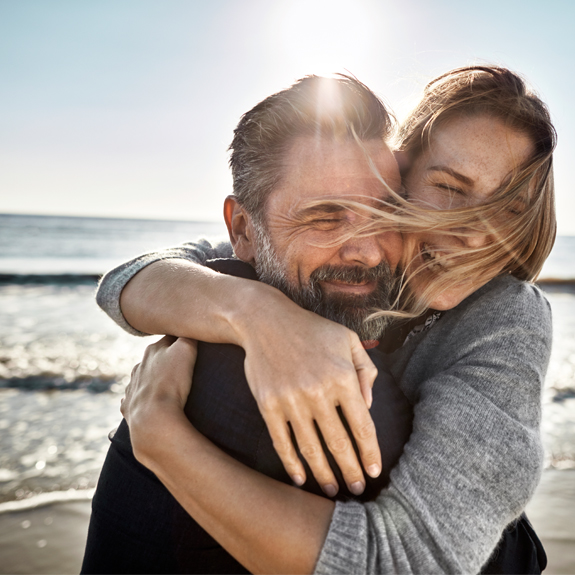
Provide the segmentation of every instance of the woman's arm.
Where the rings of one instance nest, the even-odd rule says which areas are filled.
[[[194,519],[247,568],[253,573],[271,573],[275,572],[312,573],[328,529],[334,506],[332,501],[280,483],[248,468],[222,452],[194,429],[182,411],[189,391],[196,351],[196,345],[189,340],[166,337],[148,348],[142,364],[134,369],[121,409],[129,424],[134,452],[137,459],[152,470]]]
[[[374,503],[338,505],[316,569],[318,573],[378,572],[422,573],[427,572],[477,573],[493,551],[505,526],[518,517],[531,497],[540,478],[543,454],[540,433],[541,393],[551,348],[551,314],[549,304],[538,289],[508,276],[503,276],[492,281],[444,316],[431,329],[412,338],[395,358],[402,387],[415,401],[413,433],[398,464],[392,472],[390,485]]]
[[[245,371],[248,382],[285,468],[296,484],[304,484],[307,475],[290,438],[290,425],[294,431],[300,451],[304,454],[318,482],[329,495],[336,495],[337,482],[322,450],[314,422],[318,424],[350,490],[354,493],[362,492],[366,480],[347,433],[341,423],[336,407],[342,406],[360,452],[361,461],[368,474],[376,478],[381,469],[381,457],[373,423],[367,407],[371,404],[371,390],[377,371],[354,332],[299,307],[278,290],[262,283],[217,273],[200,265],[209,259],[230,256],[230,244],[213,245],[203,241],[142,256],[111,271],[102,279],[97,296],[99,305],[117,322],[137,334],[148,333],[167,334],[217,343],[233,343],[244,348],[246,354]]]
[[[413,434],[397,467],[392,472],[390,485],[373,503],[337,503],[315,570],[319,573],[376,573],[478,572],[488,558],[506,525],[519,515],[532,494],[540,476],[542,452],[539,431],[541,385],[550,352],[550,308],[536,289],[509,279],[484,288],[481,295],[445,315],[430,331],[414,338],[404,375],[419,388]],[[163,378],[146,371],[143,389],[156,389],[147,399],[140,393],[142,411],[151,423],[158,405],[169,403],[170,407],[163,410],[161,429],[170,428],[170,418],[177,420],[175,440],[169,431],[154,444],[153,431],[137,413],[132,434],[136,455],[157,474],[189,512],[248,568],[272,572],[307,571],[317,555],[317,540],[322,539],[333,508],[326,509],[311,495],[294,495],[291,487],[282,487],[247,470],[220,455],[186,428],[179,411],[186,394],[169,391],[170,386],[185,390],[190,374]],[[235,476],[240,477],[238,495],[250,503],[235,505]],[[292,564],[300,546],[305,552],[304,564]],[[205,496],[205,486],[216,489],[215,496]],[[179,442],[187,445],[188,453],[181,457]],[[284,555],[284,537],[290,546]]]
[[[162,266],[167,263],[184,263],[204,265],[209,259],[228,258],[233,257],[233,251],[229,242],[223,241],[212,243],[204,238],[178,246],[144,254],[130,260],[109,271],[101,278],[96,295],[96,299],[98,304],[106,314],[122,328],[132,334],[142,336],[156,331],[146,332],[129,323],[124,316],[120,298],[124,295],[124,288],[143,270],[147,269],[151,266]],[[165,305],[164,300],[169,299],[169,285],[164,291],[161,284],[157,288],[158,301],[150,302],[156,305]],[[135,309],[136,314],[145,315],[149,308],[142,306],[139,310]],[[134,316],[133,321],[139,325],[139,318]],[[168,308],[168,313],[172,310]]]

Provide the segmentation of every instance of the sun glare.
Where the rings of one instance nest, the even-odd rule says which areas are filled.
[[[320,111],[318,108],[318,114],[322,112],[328,113],[341,109],[342,105],[342,101],[341,94],[338,88],[338,85],[326,79],[322,79],[320,86],[320,92],[318,100],[318,107],[322,107]]]
[[[375,24],[373,3],[369,0],[355,0],[351,2],[347,0],[290,0],[278,4],[276,16],[280,23],[278,39],[282,42],[286,57],[291,64],[323,75],[346,68],[351,68],[361,60],[370,56],[369,51]]]

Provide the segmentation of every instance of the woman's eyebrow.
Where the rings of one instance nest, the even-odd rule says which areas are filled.
[[[439,165],[437,166],[432,166],[427,169],[433,171],[437,171],[446,173],[451,176],[463,183],[469,186],[473,186],[474,182],[472,179],[446,166]]]

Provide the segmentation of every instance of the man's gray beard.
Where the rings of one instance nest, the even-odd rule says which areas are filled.
[[[256,272],[260,281],[277,288],[300,306],[323,317],[341,324],[356,332],[361,341],[378,340],[392,319],[387,316],[380,316],[366,320],[369,315],[383,309],[389,309],[395,286],[395,278],[389,266],[383,262],[373,268],[366,268],[358,266],[323,266],[312,272],[308,286],[296,286],[289,282],[284,269],[274,250],[267,232],[261,225],[255,225],[257,249]],[[327,280],[345,281],[355,283],[375,280],[378,284],[370,295],[357,295],[324,293],[319,282]]]

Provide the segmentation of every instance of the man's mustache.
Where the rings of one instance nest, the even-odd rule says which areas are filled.
[[[389,266],[384,262],[382,262],[374,267],[368,268],[361,266],[336,266],[331,264],[327,264],[316,269],[310,275],[310,282],[312,285],[318,282],[325,281],[333,281],[344,282],[352,284],[360,284],[384,279],[389,282],[390,276],[390,271]]]

